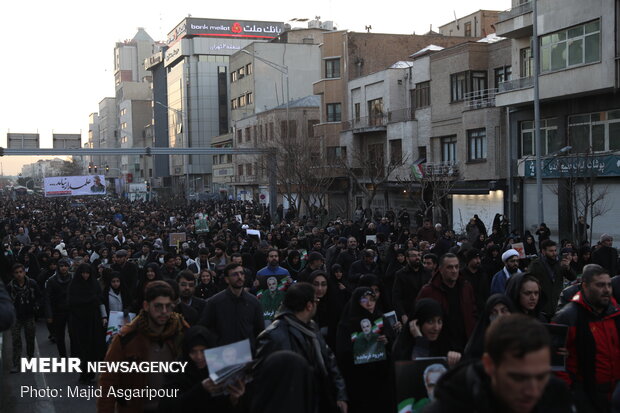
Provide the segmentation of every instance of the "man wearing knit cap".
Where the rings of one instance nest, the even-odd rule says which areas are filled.
[[[297,280],[295,281],[302,282],[300,281],[308,282],[311,273],[316,270],[322,269],[325,261],[323,256],[321,253],[314,251],[316,252],[312,252],[308,255],[307,264],[302,271],[297,274]]]
[[[482,309],[484,307],[489,296],[489,291],[491,282],[491,278],[484,270],[481,265],[481,260],[480,251],[477,249],[469,249],[464,254],[464,262],[465,266],[461,270],[460,276],[471,284],[473,288],[476,301],[476,307]]]
[[[618,274],[617,268],[617,264],[618,254],[616,249],[612,247],[613,241],[613,237],[607,234],[603,234],[600,238],[600,245],[592,254],[592,262],[601,266],[607,270],[612,277]]]
[[[502,254],[502,260],[505,265],[503,269],[494,275],[491,284],[491,289],[490,294],[505,293],[505,287],[508,280],[513,274],[516,274],[521,272],[519,268],[519,253],[514,249],[509,249]]]

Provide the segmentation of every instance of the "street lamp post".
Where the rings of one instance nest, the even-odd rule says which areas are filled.
[[[540,133],[540,110],[539,87],[539,47],[537,23],[537,0],[532,0],[533,14],[533,40],[532,49],[533,59],[534,97],[534,120],[536,151],[536,179],[538,202],[538,225],[544,222],[543,188],[542,181],[542,143]]]
[[[242,49],[241,52],[247,54],[256,59],[264,63],[270,67],[278,71],[284,75],[286,79],[286,100],[285,104],[286,110],[286,134],[285,138],[287,143],[290,135],[289,131],[290,123],[289,111],[290,105],[289,71],[288,66],[276,63],[250,52],[246,49]],[[277,177],[276,173],[277,163],[277,159],[275,151],[268,154],[269,186],[269,211],[273,221],[275,221],[277,206]]]
[[[186,135],[187,146],[189,149],[189,131],[185,125],[186,121],[184,111],[174,108],[168,106],[158,101],[153,102],[165,108],[178,114],[180,114],[181,118],[182,129]],[[185,190],[186,194],[186,201],[189,206],[190,200],[189,198],[190,194],[189,169],[189,155],[185,155],[185,166],[186,178],[185,176],[186,186]]]

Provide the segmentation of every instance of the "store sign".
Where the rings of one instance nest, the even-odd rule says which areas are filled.
[[[562,178],[579,177],[602,176],[620,176],[620,156],[616,155],[603,155],[599,156],[565,156],[542,159],[542,178]],[[525,163],[525,177],[536,177],[536,164],[535,160],[527,160]]]
[[[283,32],[284,26],[283,22],[248,21],[240,20],[224,20],[214,19],[188,18],[185,25],[183,35],[190,36],[207,36],[224,37],[247,38],[258,38],[271,39],[276,37]],[[170,32],[169,39],[180,35]]]

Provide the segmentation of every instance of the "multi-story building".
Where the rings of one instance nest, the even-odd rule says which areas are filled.
[[[99,102],[99,110],[98,114],[99,122],[99,148],[118,148],[120,143],[119,138],[119,114],[117,110],[116,101],[115,97],[106,97]],[[121,177],[120,164],[120,157],[116,156],[100,156],[100,164],[107,166],[106,176],[110,179],[117,179]]]
[[[271,22],[204,19],[187,17],[169,33],[164,59],[166,75],[167,99],[161,103],[167,112],[169,146],[173,148],[210,147],[212,138],[229,132],[229,103],[230,99],[229,84],[229,56],[253,42],[270,40],[277,37],[283,30],[283,23]],[[205,187],[210,187],[212,179],[212,157],[204,155],[172,155],[170,159],[170,171],[173,187],[179,191],[189,192],[190,182],[199,178]]]
[[[333,148],[338,154],[343,152],[336,148],[344,147],[340,142],[340,132],[346,127],[353,124],[355,107],[350,105],[349,82],[360,77],[384,70],[396,62],[407,60],[411,54],[429,45],[448,47],[473,39],[469,37],[444,36],[439,34],[419,35],[407,35],[364,33],[339,31],[324,33],[321,48],[321,80],[314,83],[314,94],[321,96],[321,113],[320,124],[315,127],[315,134],[322,137],[326,148]],[[353,199],[348,199],[340,188],[347,187],[348,177],[340,176],[341,184],[335,184],[338,189],[335,194],[338,199],[338,208],[330,203],[330,207],[351,212],[355,207],[352,203]]]
[[[213,192],[218,194],[227,199],[231,196],[234,196],[235,171],[235,167],[232,154],[217,154],[213,156],[213,170],[212,174],[213,188]],[[213,137],[211,144],[211,148],[233,148],[233,133],[229,133]]]
[[[540,134],[543,160],[542,164],[544,221],[552,229],[553,237],[577,239],[576,223],[579,216],[585,216],[588,224],[592,224],[592,242],[596,242],[600,233],[609,233],[616,237],[620,236],[616,223],[620,220],[620,183],[620,99],[617,94],[620,50],[618,15],[618,2],[595,0],[584,2],[576,0],[541,0],[537,1],[538,19],[534,19],[531,1],[513,0],[511,9],[501,13],[497,25],[497,34],[511,39],[513,79],[500,84],[496,102],[507,109],[510,138],[509,157],[511,178],[509,182],[510,215],[515,227],[533,231],[539,225],[537,214],[539,196],[535,179],[535,160],[536,152],[534,114],[534,71],[531,42],[537,41],[540,49],[539,60]],[[534,21],[538,21],[538,39],[532,39]],[[595,219],[589,222],[594,213]]]
[[[98,113],[94,112],[89,115],[89,126],[88,135],[87,148],[101,148],[100,138],[101,140],[100,131],[100,118]],[[87,164],[91,165],[93,164],[102,165],[102,156],[91,155],[91,156],[86,157]]]
[[[447,36],[458,36],[479,38],[480,37],[485,37],[490,34],[495,32],[495,24],[497,24],[499,11],[489,10],[478,10],[478,11],[463,17],[456,18],[455,21],[445,24],[439,27],[439,34]]]

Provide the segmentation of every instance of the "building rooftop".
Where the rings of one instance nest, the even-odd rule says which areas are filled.
[[[430,52],[439,51],[444,49],[444,47],[438,46],[431,44],[410,55],[409,57],[418,57],[425,54]]]
[[[289,108],[315,107],[320,107],[321,100],[320,96],[316,95],[311,95],[309,96],[303,97],[289,102]],[[284,109],[288,106],[285,104],[280,105],[273,109]]]

